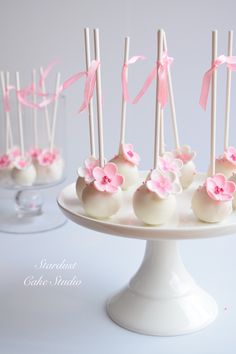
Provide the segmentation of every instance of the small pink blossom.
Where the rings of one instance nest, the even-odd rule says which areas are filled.
[[[224,152],[224,153],[223,157],[228,161],[232,163],[234,165],[236,165],[236,149],[233,147],[228,147]]]
[[[32,161],[30,156],[28,155],[26,156],[20,156],[16,157],[14,161],[13,162],[14,167],[15,167],[20,170],[24,170],[26,168],[30,165]]]
[[[87,184],[91,183],[94,179],[93,174],[93,169],[99,165],[99,161],[96,158],[92,157],[88,157],[84,162],[84,167],[80,167],[78,170],[78,174],[79,176],[84,178],[84,179]]]
[[[11,160],[13,161],[21,155],[21,152],[19,148],[17,147],[12,147],[9,151],[8,153]]]
[[[233,199],[233,195],[236,189],[236,186],[234,182],[230,181],[228,181],[224,175],[219,173],[211,177],[208,177],[206,181],[206,190],[209,197],[214,200],[219,201],[229,201]]]
[[[39,155],[40,155],[42,151],[41,148],[40,148],[34,147],[36,148],[31,148],[29,151],[29,155],[30,155],[32,159],[37,159]]]
[[[1,156],[0,157],[0,169],[7,169],[11,164],[11,158],[10,160],[9,155],[5,154]]]
[[[117,166],[113,163],[107,163],[104,168],[98,167],[93,168],[94,185],[97,190],[103,192],[114,193],[118,191],[123,182],[123,177],[117,173],[118,171]]]
[[[129,162],[136,166],[138,165],[140,161],[140,157],[139,156],[133,149],[133,145],[131,144],[122,144],[121,147],[122,154],[125,159]]]
[[[157,169],[155,169],[150,173],[149,178],[146,182],[147,187],[150,191],[154,192],[162,199],[168,198],[170,195],[179,193],[183,190],[182,189],[176,174],[172,172],[164,172]]]
[[[190,146],[186,146],[188,145],[181,147],[173,151],[175,158],[179,159],[185,164],[194,159],[196,155],[196,152],[191,150]]]
[[[174,154],[170,152],[166,152],[162,157],[159,157],[158,162],[158,167],[161,171],[166,172],[173,172],[179,176],[181,173],[181,171],[180,171],[183,165],[183,162],[179,159],[175,158]]]
[[[46,149],[44,150],[42,150],[40,154],[37,156],[37,160],[39,164],[39,165],[43,166],[47,166],[52,165],[56,158],[57,157],[54,151],[50,152],[52,151]]]

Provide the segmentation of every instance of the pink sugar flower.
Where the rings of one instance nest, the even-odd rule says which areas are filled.
[[[5,154],[1,156],[0,157],[0,169],[7,169],[11,164],[11,158],[10,160],[9,155]]]
[[[19,148],[15,146],[16,147],[13,147],[10,149],[8,154],[9,154],[10,159],[13,161],[21,155],[21,152]]]
[[[224,153],[223,157],[228,161],[232,163],[234,165],[236,165],[236,149],[233,147],[228,147],[224,152]]]
[[[22,156],[20,156],[16,157],[14,161],[13,162],[14,167],[15,167],[20,170],[24,170],[25,169],[30,165],[32,161],[30,156],[28,155],[24,157]]]
[[[187,145],[182,147],[181,147],[173,151],[175,158],[179,159],[185,164],[194,159],[196,155],[196,152],[191,150],[191,147]]]
[[[94,178],[93,173],[93,169],[99,165],[99,161],[96,158],[92,157],[88,157],[84,162],[84,167],[80,167],[78,170],[78,174],[79,176],[84,178],[85,182],[88,184],[92,182],[93,182]]]
[[[148,190],[154,192],[162,199],[168,198],[170,195],[180,193],[182,190],[181,186],[179,182],[176,174],[172,172],[164,172],[157,169],[154,169],[150,174],[149,179],[146,183]]]
[[[180,171],[183,165],[183,162],[179,159],[175,158],[174,154],[170,152],[166,152],[162,157],[159,157],[158,162],[158,167],[161,171],[166,172],[173,172],[179,176],[181,173],[181,171]]]
[[[41,148],[40,148],[34,147],[36,148],[31,148],[29,151],[29,155],[30,155],[32,159],[37,159],[39,155],[40,155],[42,151]]]
[[[208,177],[206,181],[206,190],[209,197],[214,200],[219,201],[229,201],[233,199],[233,195],[236,190],[236,186],[234,182],[230,181],[228,181],[224,175],[219,173],[211,177]]]
[[[126,160],[132,164],[137,166],[138,165],[140,161],[140,157],[139,156],[133,149],[133,145],[131,144],[122,144],[121,148],[123,156]]]
[[[39,165],[44,166],[48,166],[52,164],[55,161],[56,157],[55,152],[53,151],[48,150],[44,149],[46,150],[42,150],[40,154],[37,156],[37,160],[39,164]]]
[[[123,177],[117,173],[118,171],[117,166],[113,163],[107,163],[104,168],[98,167],[93,168],[94,185],[97,190],[103,192],[114,193],[118,191],[123,182]]]

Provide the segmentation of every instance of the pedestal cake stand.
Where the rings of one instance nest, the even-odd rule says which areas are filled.
[[[177,247],[177,240],[184,240],[222,236],[234,233],[236,229],[236,215],[235,211],[225,222],[214,224],[208,224],[198,221],[193,214],[190,207],[192,193],[203,180],[203,175],[199,175],[191,187],[178,196],[176,213],[167,224],[157,227],[146,226],[139,222],[132,211],[132,198],[133,190],[124,193],[124,200],[123,207],[115,216],[108,220],[97,220],[86,216],[75,192],[75,185],[71,184],[64,189],[59,196],[58,203],[63,212],[70,220],[87,228],[111,235],[147,240],[145,254],[141,266],[126,287],[109,299],[107,303],[107,312],[111,319],[119,325],[127,329],[143,334],[164,336],[179,335],[194,332],[207,326],[216,318],[218,311],[215,300],[206,292],[197,285],[186,269],[183,263]]]

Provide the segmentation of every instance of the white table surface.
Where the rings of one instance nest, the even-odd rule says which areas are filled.
[[[66,354],[89,354],[94,353],[111,354],[149,354],[153,353],[210,354],[235,353],[236,347],[235,329],[236,323],[236,259],[235,255],[236,238],[231,236],[212,239],[181,241],[180,246],[185,263],[197,282],[215,297],[219,306],[219,316],[211,326],[201,332],[185,336],[164,338],[140,335],[120,328],[107,317],[104,306],[107,298],[125,284],[139,266],[144,250],[144,241],[114,237],[98,233],[68,222],[64,227],[50,232],[25,236],[19,235],[0,234],[1,245],[0,250],[0,353],[9,354]],[[65,278],[72,278],[75,274],[83,283],[78,287],[62,287],[48,286],[28,287],[24,286],[24,279],[31,274],[38,278],[42,275],[46,279],[53,279],[60,274]],[[64,258],[69,263],[77,262],[80,268],[72,271],[50,271],[34,269],[34,265],[39,264],[44,257],[50,263],[60,263]]]

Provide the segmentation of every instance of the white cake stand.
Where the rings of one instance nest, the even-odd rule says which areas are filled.
[[[193,214],[190,207],[192,193],[202,181],[203,176],[198,176],[192,187],[177,198],[177,208],[176,213],[167,224],[157,227],[145,226],[136,219],[132,209],[132,191],[124,192],[124,207],[113,217],[106,221],[96,220],[86,216],[76,196],[74,184],[67,186],[61,193],[58,199],[58,203],[63,212],[70,220],[87,228],[104,233],[119,236],[147,240],[145,253],[143,261],[137,272],[125,287],[118,293],[109,299],[107,305],[107,311],[111,319],[124,328],[144,334],[164,336],[179,335],[197,331],[209,325],[216,317],[218,312],[215,300],[207,293],[197,285],[186,269],[183,263],[177,247],[177,240],[213,237],[231,234],[236,231],[236,215],[235,211],[225,222],[214,224],[208,224],[198,221]]]

